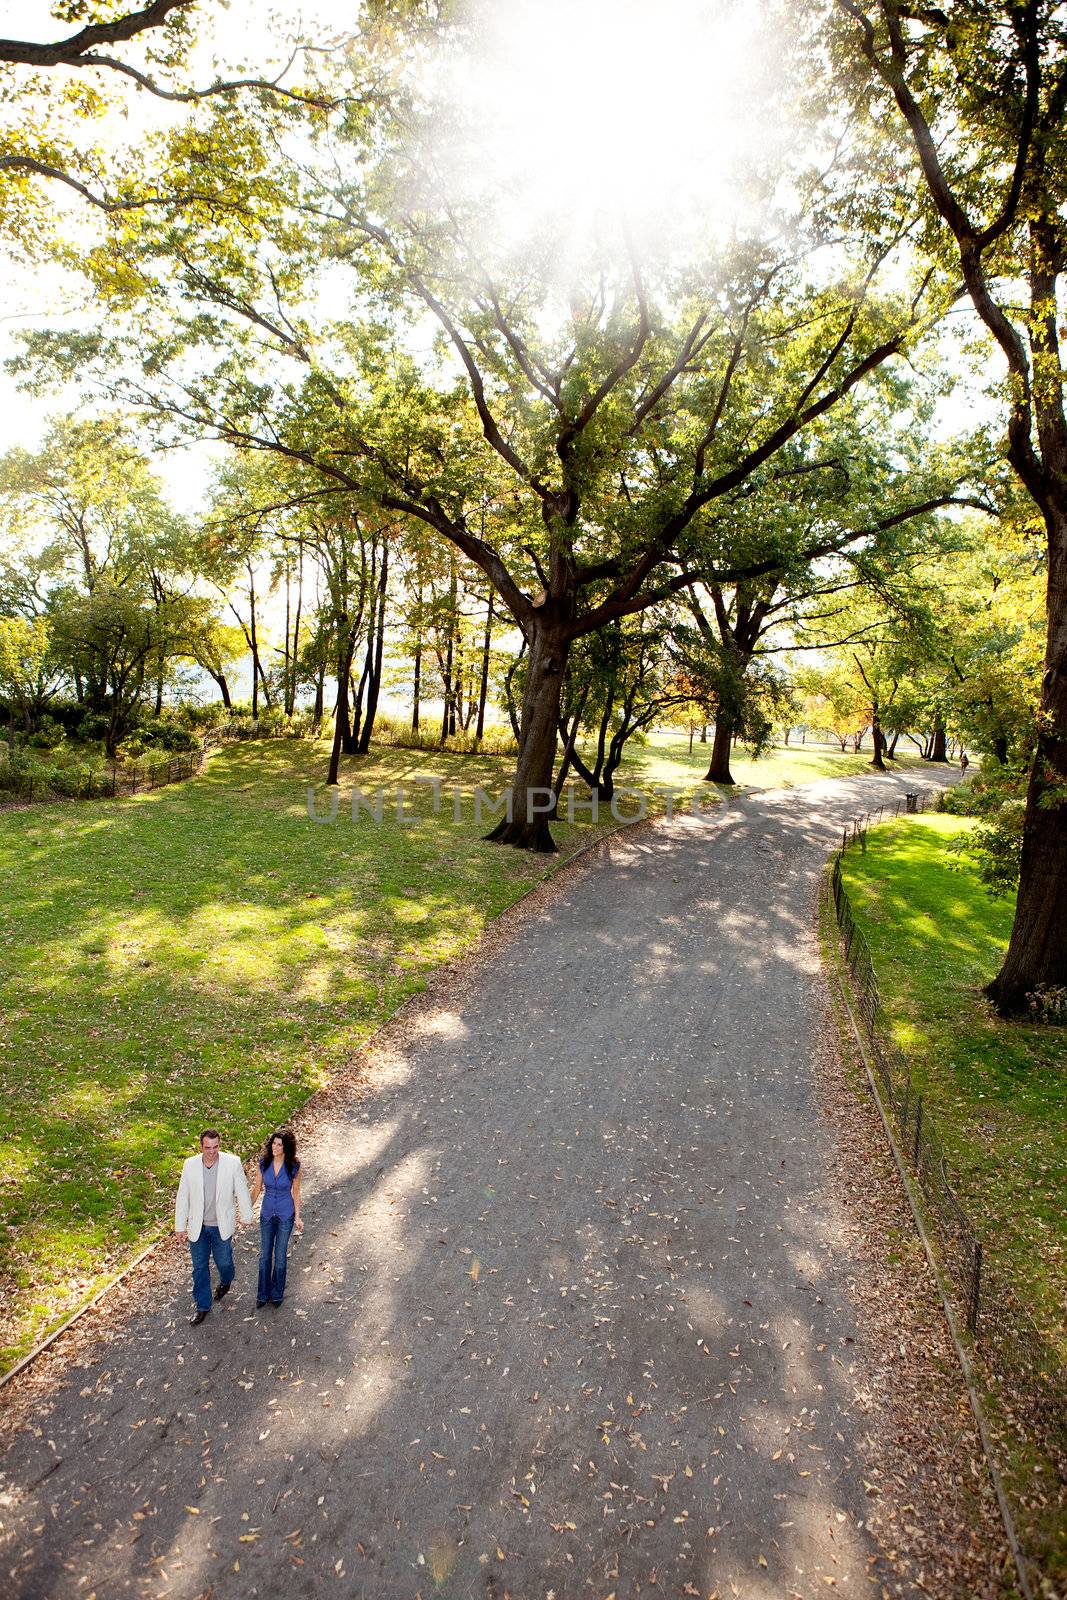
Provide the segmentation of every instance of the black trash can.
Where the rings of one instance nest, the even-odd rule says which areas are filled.
[[[906,805],[906,812],[910,814],[917,814],[918,798],[917,793],[908,792],[905,797]]]

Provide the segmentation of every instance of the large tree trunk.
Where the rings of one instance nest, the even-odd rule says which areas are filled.
[[[379,698],[383,663],[384,629],[388,582],[388,546],[384,545],[383,550],[373,653],[368,649],[367,706],[358,742],[358,754],[367,754],[372,736]]]
[[[705,781],[734,786],[735,781],[730,770],[730,758],[733,734],[732,722],[720,716],[716,721],[710,762]]]
[[[886,771],[883,755],[885,741],[881,726],[879,712],[877,706],[873,708],[872,723],[872,733],[873,755],[870,765],[877,770]]]
[[[116,701],[111,711],[104,735],[105,754],[108,759],[116,760],[118,756],[118,746],[120,742],[123,730],[122,722]]]
[[[251,705],[253,719],[258,718],[260,668],[258,648],[256,606],[254,577],[251,566],[247,565],[249,580],[250,610],[250,625],[249,642],[253,660],[252,692]]]
[[[548,826],[546,792],[551,790],[562,687],[569,645],[560,627],[533,626],[520,721],[520,749],[513,782],[513,820],[503,819],[486,837],[492,841],[541,852],[553,852],[557,849]],[[530,815],[531,805],[544,808],[540,814]]]
[[[1067,808],[1062,797],[1067,791],[1067,492],[1062,506],[1051,506],[1045,518],[1049,536],[1048,633],[1041,697],[1038,740],[1026,800],[1021,870],[1016,912],[1008,949],[1001,971],[985,991],[1001,1014],[1016,1015],[1027,1010],[1027,996],[1040,988],[1067,986]]]
[[[414,660],[413,699],[413,708],[411,724],[411,730],[416,733],[419,729],[420,712],[422,651],[422,641],[420,635],[416,641]]]
[[[627,703],[623,712],[622,722],[611,739],[604,766],[601,784],[601,794],[610,801],[615,793],[614,777],[622,762],[627,741],[639,728],[648,725],[640,719],[630,722],[633,709],[632,703]]]
[[[553,791],[557,800],[548,816],[549,821],[558,820],[558,804],[575,758],[575,748],[583,712],[590,690],[588,683],[584,689],[578,705],[574,712],[569,726],[566,718],[561,720],[558,731],[563,741],[563,748],[560,765],[553,783]]]
[[[453,691],[452,682],[453,660],[453,638],[450,630],[447,640],[445,660],[442,673],[443,685],[443,703],[442,720],[440,732],[440,742],[443,747],[449,733],[452,714],[452,701]]]
[[[227,679],[224,672],[210,674],[219,687],[221,693],[223,705],[226,710],[232,710],[232,702]]]
[[[352,723],[350,737],[350,749],[346,747],[345,754],[362,754],[361,742],[364,708],[364,699],[371,670],[374,641],[373,619],[372,619],[363,666],[352,708]]]
[[[285,568],[285,611],[282,698],[283,713],[291,716],[290,688],[292,680],[295,675],[295,663],[291,656],[291,638],[290,634],[291,616],[291,587],[290,564],[287,553]]]
[[[303,545],[301,541],[299,552],[297,600],[293,640],[293,676],[290,714],[294,714],[297,688],[300,636],[303,606]]]
[[[335,724],[327,784],[332,786],[338,782],[340,758],[342,754],[353,754],[349,701],[351,665],[355,649],[355,641],[345,626],[337,671],[337,701],[335,715]]]
[[[604,708],[599,722],[593,766],[589,768],[581,758],[576,747],[572,750],[572,762],[585,783],[599,798],[610,799],[614,788],[604,786],[604,769],[607,751],[608,733],[614,709],[614,681],[606,688]]]
[[[947,764],[948,760],[947,749],[947,737],[945,725],[941,712],[937,711],[935,716],[929,761]]]
[[[450,564],[450,582],[447,630],[446,654],[442,672],[444,696],[440,741],[443,746],[448,737],[456,732],[455,686],[454,679],[458,674],[455,667],[456,641],[457,565],[453,554]]]
[[[356,741],[358,729],[358,702],[357,706],[357,724],[354,730],[352,720],[352,686],[350,665],[348,675],[345,680],[343,692],[339,689],[338,715],[341,719],[341,750],[344,755],[356,755]]]

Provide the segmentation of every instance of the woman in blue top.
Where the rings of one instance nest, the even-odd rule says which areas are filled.
[[[269,1300],[277,1307],[284,1298],[288,1247],[292,1231],[302,1232],[300,1177],[300,1163],[297,1158],[295,1137],[291,1130],[284,1129],[274,1133],[265,1140],[259,1157],[257,1174],[251,1196],[253,1206],[262,1193],[263,1199],[260,1215],[261,1250],[256,1307],[262,1307]]]

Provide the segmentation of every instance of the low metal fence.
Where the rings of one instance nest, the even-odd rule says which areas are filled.
[[[917,1090],[906,1058],[887,1036],[881,996],[868,942],[856,918],[842,879],[842,855],[850,847],[866,848],[867,828],[884,816],[925,810],[935,795],[908,796],[905,802],[869,813],[844,830],[842,845],[832,861],[830,888],[846,964],[849,968],[883,1106],[924,1199],[938,1251],[964,1321],[1006,1415],[1041,1444],[1061,1469],[1067,1466],[1067,1368],[991,1250],[984,1244],[953,1184],[943,1142],[922,1094]]]

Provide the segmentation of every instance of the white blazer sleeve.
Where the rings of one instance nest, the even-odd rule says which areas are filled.
[[[186,1232],[189,1217],[190,1195],[188,1172],[188,1162],[183,1165],[176,1199],[174,1225],[176,1232]]]
[[[250,1195],[243,1165],[239,1157],[235,1157],[235,1173],[234,1182],[238,1210],[241,1220],[246,1224],[252,1222],[252,1211]]]

